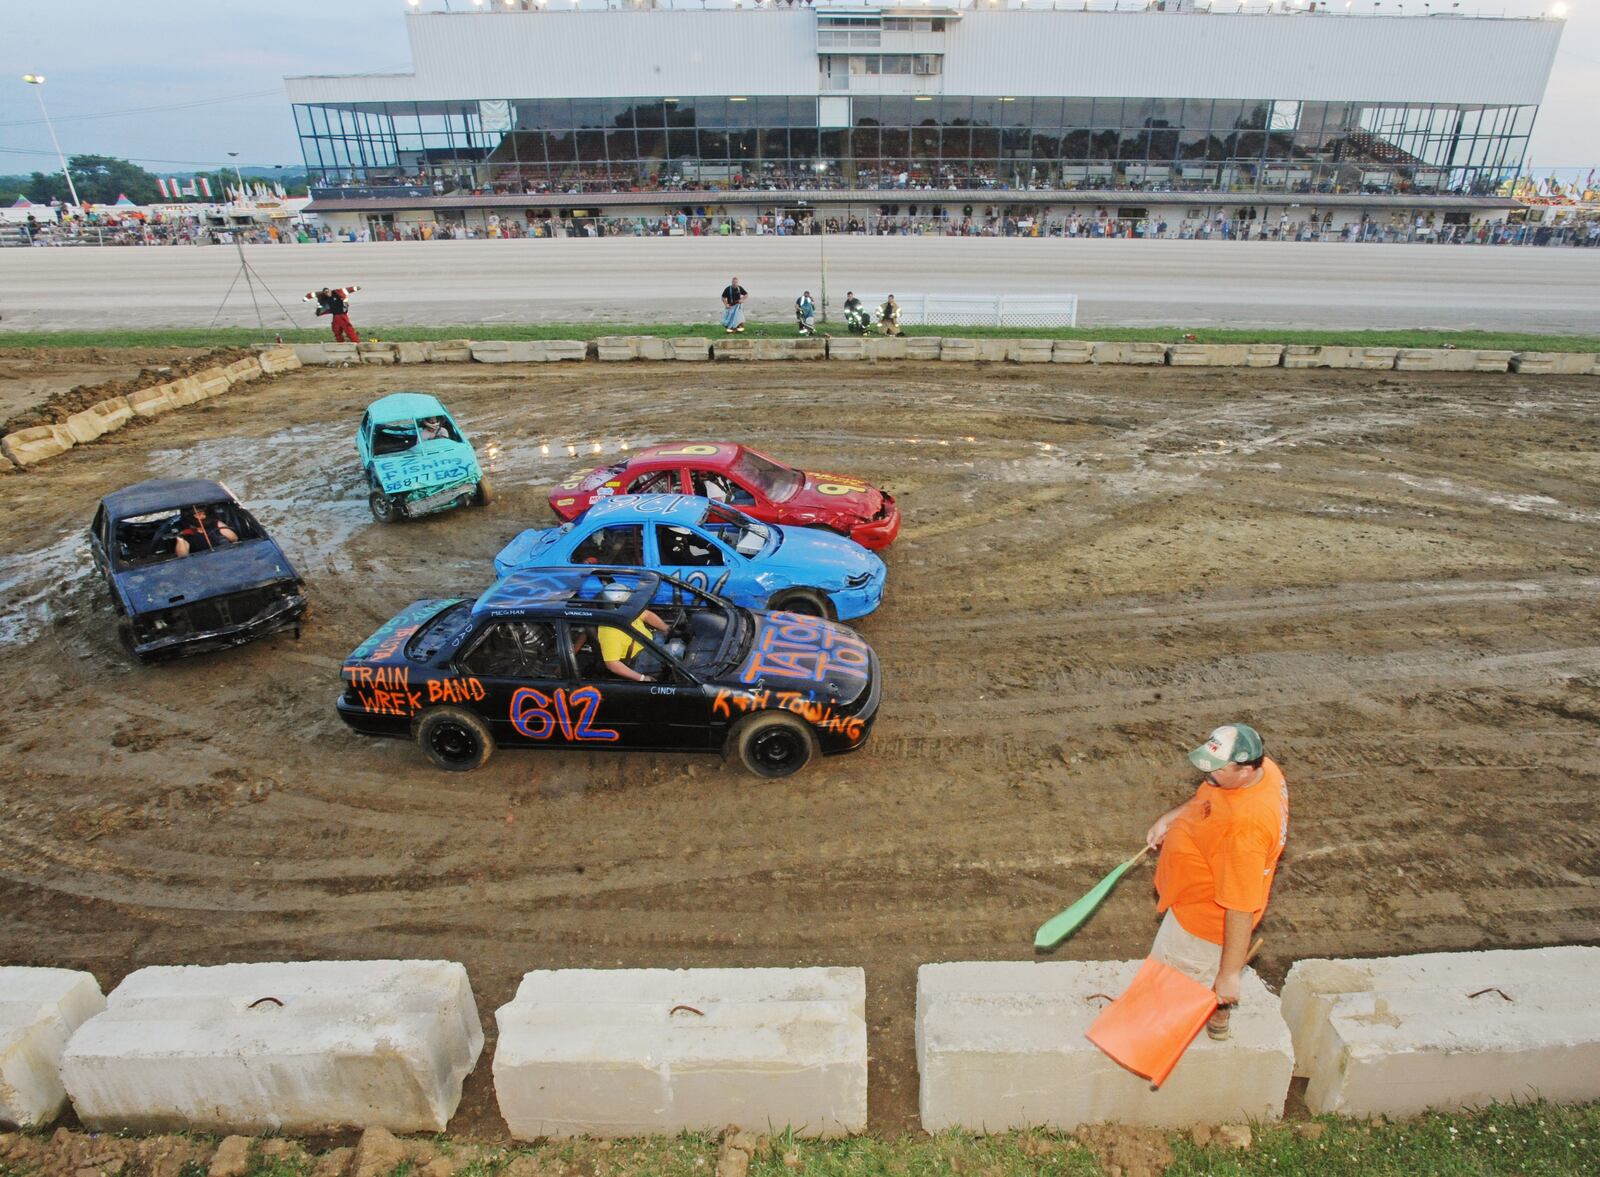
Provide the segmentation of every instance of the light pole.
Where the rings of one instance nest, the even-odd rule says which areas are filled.
[[[42,87],[46,80],[44,75],[26,74],[21,77],[24,82],[39,88],[36,92],[43,117],[61,163],[62,169],[74,206],[81,209],[82,203],[79,198],[63,153],[49,117],[42,93]]]

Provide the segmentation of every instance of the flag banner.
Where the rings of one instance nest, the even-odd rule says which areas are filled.
[[[1103,1009],[1085,1036],[1119,1064],[1149,1080],[1157,1089],[1165,1082],[1190,1044],[1218,1007],[1215,992],[1154,958],[1147,958],[1127,990]]]
[[[205,199],[209,200],[213,197],[210,186],[206,177],[197,177],[201,192]]]
[[[164,199],[170,198],[170,195],[166,179],[157,177],[157,181],[159,192]]]

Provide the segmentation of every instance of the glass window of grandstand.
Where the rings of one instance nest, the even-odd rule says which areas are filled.
[[[1522,162],[1536,107],[1124,96],[1058,97],[854,92],[819,99],[812,95],[681,95],[645,98],[521,99],[403,103],[306,104],[295,107],[296,126],[313,187],[401,194],[532,194],[865,188],[941,191],[983,189],[1110,189],[1140,191],[1425,192],[1488,194],[1508,182]],[[837,58],[847,68],[896,86],[916,87],[918,63],[911,56],[880,53]]]

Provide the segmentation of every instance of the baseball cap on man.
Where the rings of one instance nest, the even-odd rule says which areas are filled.
[[[1207,772],[1215,771],[1233,763],[1248,763],[1262,756],[1264,752],[1263,741],[1254,728],[1244,724],[1228,724],[1215,729],[1203,744],[1189,753],[1190,762],[1201,770]]]

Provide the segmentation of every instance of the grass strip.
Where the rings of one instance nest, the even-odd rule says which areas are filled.
[[[910,327],[905,334],[962,337],[1038,338],[1132,342],[1236,344],[1253,343],[1341,346],[1572,352],[1600,352],[1600,335],[1554,335],[1485,331],[1405,330],[1303,330],[1101,326],[1076,328]],[[229,328],[171,328],[0,332],[0,352],[11,349],[204,347],[247,346],[272,341],[279,333],[286,342],[330,342],[327,329]],[[468,338],[506,340],[585,339],[606,335],[699,336],[715,341],[726,337],[720,329],[702,324],[566,323],[554,324],[503,324],[496,323],[423,327],[362,325],[363,338],[391,342]],[[789,323],[754,323],[745,335],[766,338],[794,338],[795,332]],[[831,325],[834,336],[844,336],[843,326]]]

